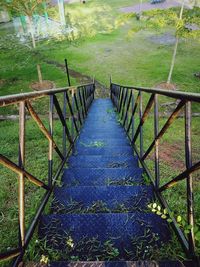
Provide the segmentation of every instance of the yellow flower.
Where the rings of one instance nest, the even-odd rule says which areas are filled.
[[[71,248],[75,247],[74,246],[73,240],[71,236],[68,236],[70,237],[66,240],[66,244]]]
[[[47,257],[44,255],[42,255],[40,261],[41,264],[47,264],[48,262],[48,257]]]
[[[182,219],[180,215],[177,217],[177,221],[178,223],[181,222]]]
[[[157,205],[156,203],[153,203],[153,207],[154,209],[158,206]]]

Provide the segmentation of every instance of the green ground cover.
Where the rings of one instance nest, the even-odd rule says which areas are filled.
[[[91,7],[94,13],[100,7],[99,14],[103,14],[102,24],[98,26],[93,36],[88,36],[89,27],[81,38],[71,42],[67,38],[43,41],[39,41],[35,52],[17,42],[14,36],[6,36],[7,30],[0,30],[0,45],[1,49],[0,58],[0,84],[0,96],[4,95],[31,91],[30,84],[37,80],[36,64],[41,64],[43,79],[54,81],[57,87],[66,86],[66,73],[54,65],[45,63],[43,59],[53,60],[63,64],[64,58],[68,59],[70,68],[79,72],[94,77],[108,88],[110,74],[114,82],[124,84],[150,87],[166,80],[173,50],[173,44],[158,44],[151,41],[152,36],[158,36],[165,33],[174,33],[174,29],[167,27],[158,31],[154,29],[146,29],[130,35],[130,30],[133,26],[137,28],[142,23],[132,18],[125,24],[119,11],[119,7],[132,5],[138,1],[127,0],[123,1],[116,0],[108,1],[95,0],[89,1],[86,7],[82,6],[86,11]],[[2,182],[0,193],[0,205],[3,209],[0,221],[0,226],[2,234],[0,240],[1,250],[17,245],[17,184],[16,175],[0,167]],[[199,79],[194,77],[194,73],[199,71],[199,40],[181,40],[178,50],[172,81],[179,90],[200,93]],[[47,143],[34,124],[28,120],[27,138],[27,167],[30,172],[44,180],[47,175]],[[168,181],[173,175],[178,173],[184,161],[184,152],[183,131],[184,123],[183,119],[179,119],[172,126],[168,134],[164,136],[162,143],[164,148],[170,150],[176,144],[178,149],[173,150],[173,159],[179,159],[173,164],[165,157],[161,158],[161,174],[163,183]],[[0,141],[1,152],[17,163],[18,137],[18,122],[1,122]],[[167,192],[167,196],[171,206],[176,208],[177,212],[181,211],[181,215],[185,216],[186,203],[185,196],[185,182]],[[27,184],[26,189],[27,221],[27,226],[32,217],[41,198],[43,191]],[[200,118],[193,118],[193,152],[194,161],[197,161],[200,148],[198,137],[200,133],[198,129]],[[151,142],[153,135],[153,122],[150,117],[145,127],[145,148]],[[183,255],[178,246],[175,255],[169,247],[161,252],[160,258],[172,255],[182,259]],[[44,116],[48,110],[48,103],[41,99],[34,107]],[[200,197],[199,178],[195,175],[195,204],[199,203]],[[17,106],[1,109],[0,114],[16,114]],[[73,4],[66,7],[67,12],[74,10],[74,15],[80,8],[79,4]],[[61,143],[60,125],[56,125],[56,140]],[[34,259],[34,243],[28,253],[28,259]],[[196,215],[198,221],[200,212],[199,208],[196,204]],[[52,16],[56,18],[57,10],[51,10]],[[72,84],[77,84],[77,79],[72,77]],[[193,110],[199,112],[200,108],[194,105]],[[152,168],[153,162],[150,158],[148,165]],[[165,118],[159,122],[163,125]]]

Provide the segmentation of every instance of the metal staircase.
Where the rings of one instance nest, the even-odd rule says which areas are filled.
[[[158,249],[162,242],[166,242],[170,237],[169,229],[165,221],[158,216],[148,211],[147,205],[154,200],[154,195],[152,185],[145,185],[142,175],[142,170],[138,164],[138,159],[133,152],[123,129],[117,120],[112,103],[110,99],[99,99],[94,101],[71,156],[68,161],[68,167],[64,172],[62,179],[63,185],[54,189],[53,214],[43,216],[40,222],[39,233],[41,238],[45,238],[48,244],[52,249],[60,251],[61,260],[72,257],[76,257],[81,261],[91,261],[101,260],[101,254],[105,260],[109,260],[111,256],[109,250],[102,255],[102,250],[106,242],[110,242],[116,250],[115,260],[128,260],[149,259],[152,249]],[[84,242],[95,242],[99,243],[99,249],[95,245],[94,249],[84,246]],[[74,245],[73,248],[69,248],[66,240],[70,237]],[[137,249],[134,249],[134,242],[140,242]],[[129,181],[129,185],[123,185],[125,181]]]
[[[195,253],[195,246],[194,227],[195,223],[192,178],[192,173],[200,169],[200,161],[192,163],[191,148],[191,104],[200,104],[200,95],[196,94],[150,88],[132,87],[118,85],[111,82],[110,87],[111,99],[94,99],[95,83],[74,87],[62,88],[1,97],[0,102],[0,108],[6,108],[11,105],[19,106],[19,160],[18,164],[0,153],[0,164],[16,173],[18,178],[19,218],[19,247],[4,251],[0,255],[0,260],[14,259],[13,266],[19,266],[23,261],[24,255],[34,233],[38,230],[40,239],[45,243],[47,251],[51,251],[50,266],[101,266],[108,265],[112,267],[137,266],[199,266],[199,259]],[[166,183],[161,183],[159,164],[159,141],[180,114],[185,120],[185,170]],[[47,182],[36,177],[26,170],[25,157],[25,145],[26,113],[28,113],[48,141],[49,146],[48,161],[48,173]],[[186,206],[187,222],[190,228],[186,235],[183,230],[177,222],[164,196],[163,192],[185,179],[187,183],[187,201]],[[150,261],[154,256],[154,252],[170,240],[172,228],[177,235],[189,260],[183,263],[171,261],[171,259],[157,263]],[[25,223],[25,179],[44,190],[44,195],[32,221],[28,227]],[[170,97],[176,100],[177,105],[166,120],[161,129],[159,125],[159,113],[158,96]],[[31,102],[41,98],[49,99],[48,130]],[[170,225],[158,215],[151,212],[146,206],[156,200],[160,202],[161,207],[166,209],[171,220]],[[144,144],[144,138],[143,127],[148,117],[153,118],[154,130],[152,143],[147,148]],[[59,120],[62,124],[61,131],[62,147],[55,142],[53,120]],[[154,173],[147,168],[146,160],[152,151],[154,151]],[[44,209],[53,191],[53,197],[50,214],[45,214]],[[53,170],[55,153],[59,158],[59,164],[55,172]],[[61,186],[56,184],[61,175]],[[143,95],[149,96],[143,101]]]

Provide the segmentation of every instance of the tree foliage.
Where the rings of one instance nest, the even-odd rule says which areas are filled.
[[[40,12],[42,8],[42,3],[45,1],[41,0],[19,0],[11,0],[7,1],[3,0],[0,0],[0,6],[4,7],[9,11],[15,14],[21,15],[25,15],[31,17],[34,13],[35,11]]]
[[[141,30],[152,29],[160,30],[166,27],[175,27],[176,33],[175,31],[176,36],[182,37],[185,38],[191,38],[200,39],[200,7],[195,6],[191,9],[184,9],[184,13],[182,18],[179,17],[180,9],[178,8],[171,8],[166,10],[156,9],[151,10],[143,12],[138,25],[137,24],[133,27],[131,29],[129,33],[130,35],[137,32]],[[130,19],[130,15],[123,19]],[[194,29],[189,25],[195,25]]]
[[[180,20],[179,13],[179,9],[175,8],[170,9],[166,10],[154,10],[148,11],[143,13],[143,18],[142,18],[145,23],[145,28],[153,28],[160,29],[169,26],[175,27],[176,31],[176,36],[188,38],[193,37],[191,38],[196,38],[200,37],[200,9],[199,7],[195,7],[192,9],[186,9],[185,8],[183,17]],[[195,25],[193,24],[197,25],[195,30],[190,30],[187,25]]]

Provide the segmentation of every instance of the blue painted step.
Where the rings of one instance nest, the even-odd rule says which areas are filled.
[[[126,169],[118,168],[109,168],[100,168],[102,169],[96,168],[89,168],[91,169],[86,168],[82,169],[81,168],[77,168],[75,169],[65,169],[62,179],[63,183],[69,186],[83,185],[87,186],[96,185],[107,185],[121,183],[125,182],[127,184],[142,183],[143,181],[142,176],[143,170],[139,168],[124,168]]]
[[[113,120],[114,117],[116,119],[118,117],[117,113],[115,113],[113,109],[101,110],[101,111],[100,113],[98,108],[95,109],[90,109],[90,112],[87,117],[87,120],[93,119],[96,120],[100,120],[107,118],[105,119]]]
[[[114,127],[118,126],[116,127],[121,127],[120,123],[114,119],[110,120],[104,119],[98,120],[92,119],[94,120],[90,119],[91,120],[87,119],[84,124],[83,128],[86,128],[87,126],[95,128],[98,127],[102,127],[104,130],[104,127]]]
[[[118,118],[117,112],[116,114],[113,109],[106,109],[108,110],[102,109],[101,110],[98,108],[94,108],[89,110],[91,111],[89,112],[87,117],[86,120],[94,119],[95,120],[100,120],[105,119],[112,120]],[[108,113],[109,112],[111,113]]]
[[[93,132],[93,133],[102,131],[105,132],[119,132],[119,130],[124,131],[121,127],[121,126],[117,124],[115,125],[105,124],[107,125],[99,125],[97,126],[93,125],[93,126],[91,125],[87,127],[84,126],[83,129],[83,131],[88,131],[89,133]]]
[[[111,115],[103,114],[100,115],[102,116],[92,116],[88,117],[90,116],[87,117],[86,122],[89,122],[94,123],[92,122],[105,123],[109,122],[112,123],[117,123],[117,118],[115,114]]]
[[[172,261],[168,260],[170,261],[161,261],[157,262],[153,261],[127,261],[82,261],[84,262],[79,261],[73,262],[74,261],[66,262],[62,261],[58,262],[52,262],[50,263],[50,267],[140,267],[138,266],[143,267],[170,267],[194,267],[194,263],[191,261]]]
[[[117,139],[125,139],[126,141],[127,137],[125,134],[124,132],[124,134],[116,132],[110,133],[94,133],[95,132],[87,134],[86,131],[84,134],[84,132],[80,134],[79,138],[82,139],[82,138],[85,139],[110,139],[108,138]]]
[[[133,155],[133,150],[130,146],[116,147],[100,147],[96,146],[98,147],[81,147],[77,148],[75,147],[73,156],[74,155],[103,155],[105,156],[110,155],[110,157],[123,156],[128,156]]]
[[[103,147],[116,145],[114,146],[120,146],[129,145],[130,143],[128,139],[126,138],[93,138],[84,138],[82,137],[78,139],[76,144],[77,148],[79,146],[87,147],[98,146]]]
[[[96,156],[90,155],[84,156],[79,155],[75,156],[71,156],[68,161],[70,168],[117,168],[129,168],[138,167],[138,161],[137,157],[131,156],[123,157],[119,157],[99,156],[94,155]]]
[[[113,131],[113,129],[112,128],[105,132],[104,128],[100,128],[98,129],[96,128],[94,132],[94,128],[89,127],[85,128],[82,128],[81,130],[81,134],[87,134],[85,133],[92,134],[108,134],[110,138],[111,136],[112,138],[112,133],[113,135],[116,134],[126,136],[125,133],[124,129],[119,126],[117,129],[118,130]]]
[[[106,242],[113,245],[111,247],[119,250],[116,260],[142,259],[148,258],[152,249],[158,249],[162,242],[168,241],[170,237],[170,233],[166,221],[160,218],[160,216],[148,212],[146,209],[148,203],[154,201],[154,194],[151,186],[146,186],[142,176],[143,170],[139,168],[138,158],[134,156],[128,140],[125,136],[125,131],[118,122],[116,114],[112,112],[113,108],[112,102],[108,99],[100,100],[95,100],[91,108],[73,152],[68,161],[69,168],[65,170],[62,179],[64,185],[60,188],[54,188],[54,199],[52,207],[55,214],[48,215],[44,215],[41,219],[39,227],[39,234],[41,238],[46,238],[47,242],[47,246],[56,250],[61,250],[60,259],[69,259],[73,256],[80,260],[99,260],[99,255],[109,254],[109,249],[105,249]],[[69,246],[68,242],[69,238],[73,246]],[[69,253],[66,257],[66,251]]]
[[[113,138],[111,139],[120,138],[127,138],[126,134],[124,133],[126,132],[122,132],[116,131],[118,132],[109,131],[108,133],[103,131],[100,131],[90,132],[82,130],[80,134],[79,138],[85,137],[86,138]]]
[[[147,205],[153,201],[153,191],[152,186],[78,186],[74,187],[60,187],[55,188],[54,193],[55,201],[54,210],[57,210],[57,205],[62,206],[65,213],[72,212],[73,214],[73,207],[76,207],[76,211],[77,213],[77,208],[81,209],[80,212],[81,214],[83,210],[90,208],[95,205],[97,212],[120,212],[124,211],[129,212],[147,210]]]
[[[67,249],[67,244],[66,240],[71,239],[73,243],[73,255],[78,255],[80,260],[84,260],[84,254],[87,257],[89,251],[86,245],[87,242],[92,239],[96,239],[100,242],[104,242],[111,240],[113,244],[120,252],[119,257],[124,257],[127,255],[127,251],[132,251],[138,259],[138,251],[141,247],[141,253],[153,247],[158,248],[162,242],[168,241],[170,236],[169,230],[165,220],[154,214],[135,212],[133,213],[119,213],[111,214],[113,213],[99,214],[78,214],[48,215],[42,216],[39,227],[39,236],[42,238],[46,237],[47,243],[50,247],[64,251]],[[82,248],[78,245],[82,240]]]

